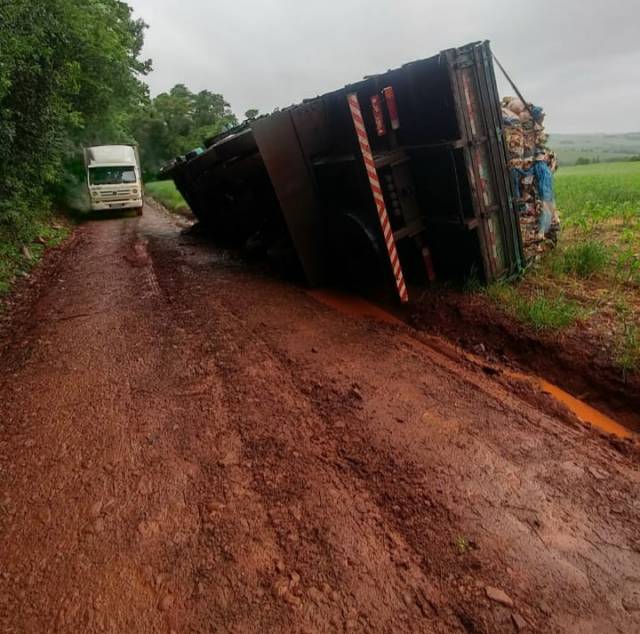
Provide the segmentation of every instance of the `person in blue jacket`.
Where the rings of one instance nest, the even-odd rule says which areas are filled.
[[[538,222],[538,238],[543,239],[549,234],[551,230],[557,231],[559,224],[559,216],[555,200],[553,181],[553,174],[547,162],[545,153],[538,153],[535,158],[533,169],[537,188],[538,196],[542,203],[542,210]]]

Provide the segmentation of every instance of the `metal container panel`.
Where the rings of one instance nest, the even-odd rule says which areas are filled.
[[[478,231],[486,281],[491,281],[519,271],[522,266],[522,247],[516,213],[510,193],[506,157],[504,150],[501,119],[498,115],[500,102],[492,68],[490,48],[488,42],[472,44],[464,47],[443,52],[448,62],[464,150],[468,176],[471,187],[474,214],[478,222]]]
[[[464,276],[475,269],[488,281],[520,271],[523,261],[519,225],[513,203],[503,136],[499,101],[489,44],[483,42],[444,51],[432,58],[416,61],[251,122],[208,141],[206,153],[174,169],[178,186],[198,217],[217,221],[218,216],[228,223],[232,214],[242,215],[250,225],[257,223],[262,209],[278,215],[285,223],[309,284],[325,284],[328,274],[339,270],[337,255],[346,251],[337,247],[348,231],[361,231],[377,253],[384,240],[347,101],[347,93],[356,92],[388,208],[392,210],[391,224],[403,264],[418,268],[426,246],[432,250],[436,271],[444,278]],[[382,96],[390,86],[395,94],[398,122],[390,126],[389,105]],[[374,116],[375,102],[387,113],[386,134],[380,134],[380,115]],[[273,203],[260,205],[257,194],[268,189]],[[244,202],[239,187],[246,186],[251,193]],[[229,192],[236,203],[227,206],[224,198]],[[243,217],[230,224],[242,225]],[[251,155],[260,165],[246,159]]]
[[[326,222],[321,209],[313,177],[298,137],[290,110],[275,113],[270,116],[255,120],[251,125],[259,151],[277,196],[279,204],[300,262],[309,284],[318,285],[326,281],[327,255],[326,232]]]

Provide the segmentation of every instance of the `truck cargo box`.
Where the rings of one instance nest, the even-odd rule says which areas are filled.
[[[395,289],[402,300],[407,300],[407,288],[434,280],[461,280],[473,275],[487,282],[519,272],[523,266],[522,245],[508,171],[499,101],[489,43],[483,42],[444,51],[432,58],[417,61],[252,121],[211,141],[204,153],[188,161],[176,162],[163,176],[173,179],[198,218],[219,236],[240,244],[259,231],[273,240],[289,240],[308,282],[314,286],[338,280],[358,286],[379,283]]]

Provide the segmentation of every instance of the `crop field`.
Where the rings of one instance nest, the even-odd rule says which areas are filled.
[[[640,161],[635,162],[599,164],[561,168],[556,176],[556,192],[558,204],[562,211],[565,222],[568,226],[584,229],[595,228],[604,223],[620,220],[626,224],[635,224],[640,216]]]
[[[640,288],[640,162],[582,166],[561,169],[556,178],[556,194],[564,229],[558,250],[550,259],[549,265],[556,272],[570,273],[583,278],[594,278],[599,276],[617,284],[625,285],[638,292]]]

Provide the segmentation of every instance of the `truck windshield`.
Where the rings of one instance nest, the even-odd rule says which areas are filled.
[[[135,168],[128,166],[103,166],[90,168],[90,183],[93,185],[136,183],[136,177]]]

